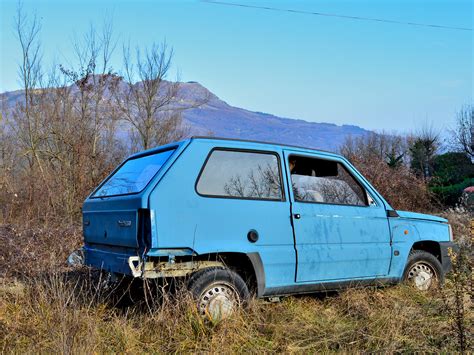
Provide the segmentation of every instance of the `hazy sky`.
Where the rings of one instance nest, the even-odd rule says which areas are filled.
[[[100,26],[106,16],[112,16],[116,39],[143,47],[164,39],[175,48],[174,71],[179,69],[181,81],[199,81],[228,104],[248,109],[311,121],[358,125],[368,129],[409,130],[431,120],[438,129],[447,129],[452,125],[456,111],[463,105],[473,104],[473,32],[365,21],[211,4],[198,1],[105,1],[23,0],[24,8],[30,14],[36,12],[42,23],[43,60],[47,67],[53,62],[67,63],[72,56],[71,40],[75,34],[82,35],[92,23]],[[473,0],[399,0],[263,1],[229,0],[234,3],[354,16],[372,17],[409,22],[416,22],[468,28],[473,28]],[[17,1],[0,0],[1,23],[0,92],[18,89],[17,69],[19,58],[19,47],[13,31],[13,23]],[[120,43],[113,59],[114,70],[120,72]]]

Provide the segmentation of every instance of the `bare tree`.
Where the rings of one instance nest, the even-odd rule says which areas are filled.
[[[171,67],[173,52],[172,48],[168,47],[167,42],[159,44],[154,43],[143,52],[137,48],[134,62],[130,50],[130,46],[124,46],[123,50],[124,72],[125,86],[116,92],[116,102],[124,120],[132,126],[132,139],[139,149],[147,149],[156,145],[160,145],[184,138],[189,132],[183,125],[181,112],[188,109],[198,107],[206,102],[208,98],[198,102],[185,103],[179,98],[181,86],[179,81],[167,81]]]
[[[24,98],[23,102],[18,104],[15,109],[14,116],[15,123],[11,128],[16,130],[19,141],[24,150],[23,155],[30,157],[30,167],[36,162],[41,169],[42,169],[38,155],[38,147],[42,137],[39,135],[41,124],[40,118],[35,109],[37,105],[37,91],[39,87],[42,76],[41,65],[41,58],[39,36],[41,26],[35,15],[31,21],[23,11],[22,5],[19,4],[15,21],[15,27],[16,33],[21,49],[21,59],[18,72],[22,86]]]
[[[97,32],[93,25],[82,39],[76,39],[73,43],[76,65],[70,68],[60,65],[60,72],[52,79],[53,83],[49,102],[50,106],[50,112],[48,144],[45,154],[49,156],[52,163],[51,167],[59,173],[55,175],[62,180],[62,186],[65,186],[63,205],[68,208],[68,215],[72,215],[78,211],[78,204],[84,198],[87,191],[94,187],[104,176],[104,171],[116,162],[116,128],[117,118],[113,93],[120,81],[119,77],[114,74],[110,64],[110,59],[115,46],[112,34],[112,26],[110,22],[105,22],[101,32]]]
[[[397,134],[392,134],[384,132],[378,133],[371,133],[367,135],[356,137],[348,136],[339,149],[342,155],[351,160],[356,160],[377,159],[381,161],[385,161],[390,167],[395,168],[403,165],[409,146],[408,139]]]
[[[458,113],[456,119],[456,129],[452,131],[452,139],[454,147],[457,150],[466,153],[471,159],[474,158],[474,106],[464,106]]]
[[[47,190],[46,199],[51,207],[52,204],[51,198],[51,188],[44,163],[41,157],[41,151],[42,145],[47,135],[44,129],[45,116],[43,108],[43,104],[46,93],[44,89],[43,74],[41,63],[41,48],[39,36],[41,25],[35,14],[31,19],[25,14],[21,2],[17,9],[15,20],[15,28],[17,37],[21,50],[21,58],[18,72],[23,91],[23,98],[14,109],[9,120],[11,131],[19,146],[19,158],[18,165],[24,169],[28,177],[24,182],[28,189],[28,201],[31,202],[38,197],[36,193],[40,184],[42,190]],[[28,165],[23,165],[25,158]]]
[[[97,32],[93,26],[80,40],[76,39],[73,43],[75,58],[69,66],[55,66],[47,73],[42,71],[39,38],[40,25],[36,18],[28,19],[19,6],[15,24],[20,45],[22,49],[22,59],[19,69],[19,74],[23,84],[23,98],[11,113],[7,120],[10,124],[8,140],[17,142],[18,148],[14,166],[23,170],[11,172],[9,181],[22,181],[12,188],[20,194],[27,194],[21,198],[27,202],[28,210],[22,213],[44,217],[49,214],[56,216],[66,216],[73,219],[78,215],[80,205],[86,195],[124,155],[116,135],[117,112],[113,92],[120,81],[119,77],[114,74],[109,64],[114,45],[111,22],[105,22],[102,31]]]

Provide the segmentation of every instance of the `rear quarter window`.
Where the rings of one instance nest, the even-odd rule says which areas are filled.
[[[248,199],[275,200],[283,200],[280,166],[278,156],[272,153],[260,152],[221,150],[217,149],[212,151],[206,162],[196,185],[196,189],[199,194],[210,197],[222,197]]]
[[[120,195],[132,194],[141,192],[148,184],[166,162],[175,150],[169,150],[132,159],[127,161],[107,180],[99,188],[93,195],[92,197],[104,197]]]

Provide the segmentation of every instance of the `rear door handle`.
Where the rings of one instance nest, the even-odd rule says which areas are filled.
[[[293,217],[296,219],[300,219],[301,217],[301,215],[297,213],[298,214],[294,214]]]

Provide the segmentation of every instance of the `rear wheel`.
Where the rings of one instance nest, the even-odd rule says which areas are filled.
[[[409,284],[422,291],[426,291],[437,287],[443,283],[444,279],[444,275],[442,270],[442,266],[438,259],[434,255],[424,251],[419,250],[415,250],[410,253],[404,273],[404,281]]]
[[[247,285],[241,277],[235,272],[229,269],[223,268],[208,268],[199,271],[192,275],[188,283],[188,288],[192,294],[197,303],[198,310],[203,316],[207,316],[213,320],[220,320],[227,317],[240,306],[244,304],[249,299],[250,295]]]

